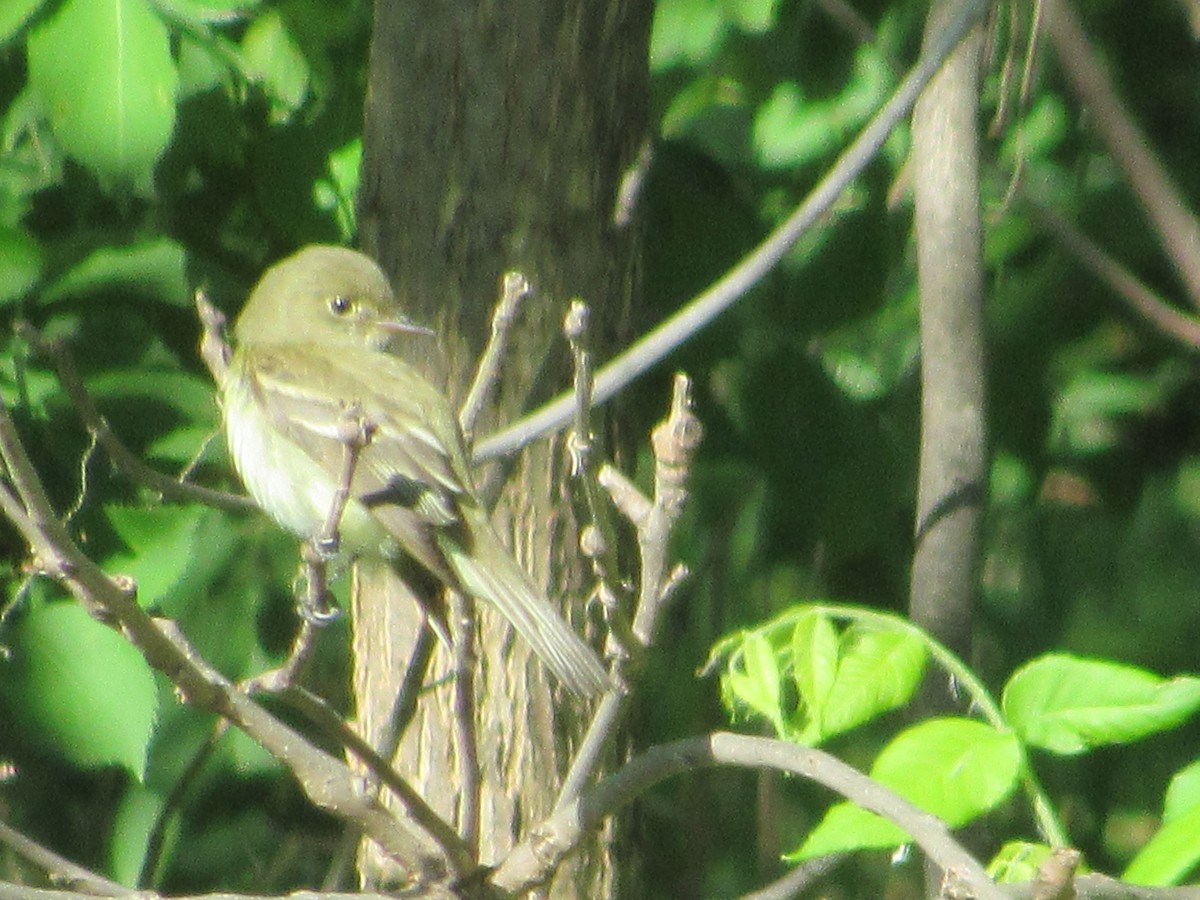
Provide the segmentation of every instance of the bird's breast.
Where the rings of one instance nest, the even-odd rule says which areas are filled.
[[[309,540],[322,533],[339,485],[334,477],[276,427],[258,398],[240,360],[235,360],[226,383],[223,406],[226,436],[234,466],[254,501],[283,527],[302,539]],[[343,551],[351,556],[366,552],[377,552],[388,543],[388,536],[378,520],[358,501],[351,498],[346,505],[339,528]]]

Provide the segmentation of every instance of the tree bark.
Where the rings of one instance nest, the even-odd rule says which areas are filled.
[[[982,32],[978,27],[967,36],[923,92],[914,109],[912,160],[920,301],[922,372],[922,413],[915,552],[910,589],[910,613],[912,620],[960,655],[969,658],[974,608],[978,592],[987,468],[983,321],[982,232],[979,194],[978,95]],[[936,0],[927,21],[926,40],[940,31],[954,4]],[[929,702],[944,707],[950,700],[947,686],[935,686]]]
[[[651,12],[650,0],[483,3],[464,4],[377,0],[365,119],[359,222],[362,247],[381,262],[414,319],[437,328],[438,342],[413,338],[410,358],[459,400],[487,334],[502,272],[516,268],[535,286],[511,337],[493,421],[509,421],[534,400],[569,386],[561,323],[569,298],[580,296],[592,306],[593,342],[601,353],[613,345],[633,301],[637,280],[638,226],[614,220],[621,180],[646,137],[647,46]],[[497,862],[520,832],[549,811],[586,709],[556,687],[506,625],[483,609],[479,622],[477,727],[480,775],[480,860]],[[511,537],[519,558],[552,598],[582,599],[587,581],[576,561],[576,532],[560,441],[529,448],[514,466],[495,518],[499,533]],[[369,739],[380,734],[413,641],[418,616],[411,602],[374,588],[355,591],[355,678],[360,725]],[[439,811],[454,820],[462,802],[448,686],[427,690],[395,764]],[[600,842],[555,882],[555,896],[612,896],[615,874]],[[365,882],[387,884],[405,881],[374,845],[359,855]],[[438,650],[430,680],[445,670],[448,653]],[[581,622],[580,604],[572,601],[571,619]]]

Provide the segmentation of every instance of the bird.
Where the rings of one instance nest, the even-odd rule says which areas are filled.
[[[462,433],[446,396],[388,347],[397,334],[425,331],[406,318],[385,274],[368,255],[340,246],[310,245],[268,268],[251,291],[233,327],[234,348],[221,396],[226,439],[235,468],[254,501],[285,529],[307,542],[326,539],[336,495],[347,483],[347,420],[356,420],[363,429],[338,526],[336,559],[385,559],[403,573],[414,562],[425,577],[491,606],[511,624],[556,678],[573,693],[585,698],[604,692],[613,683],[596,653],[573,629],[506,548],[477,497]]]

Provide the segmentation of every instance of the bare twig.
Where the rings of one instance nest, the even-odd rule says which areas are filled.
[[[61,340],[48,340],[29,323],[19,322],[16,326],[17,333],[36,350],[49,356],[54,365],[63,388],[87,430],[104,449],[114,466],[134,481],[144,484],[166,498],[184,502],[197,502],[213,507],[235,511],[247,511],[257,508],[248,498],[174,479],[151,468],[121,443],[83,385],[70,354]]]
[[[209,301],[203,289],[198,289],[193,296],[202,329],[202,335],[199,350],[202,359],[210,371],[219,392],[223,390],[232,353],[223,333],[226,322],[226,316]]]
[[[848,854],[833,854],[804,862],[791,869],[772,883],[742,896],[739,900],[790,900],[799,896],[816,882],[830,873],[843,861],[847,858]]]
[[[748,255],[714,284],[596,373],[592,404],[602,405],[741,298],[768,273],[807,230],[821,220],[851,182],[866,168],[895,126],[905,118],[923,87],[942,65],[946,57],[988,8],[988,0],[962,0],[948,19],[945,30],[928,43],[919,60],[885,104],[827,172],[796,210]],[[569,392],[482,442],[475,448],[474,457],[479,462],[508,454],[570,422],[575,400]]]
[[[55,884],[71,887],[85,895],[108,897],[124,897],[135,893],[128,888],[74,863],[28,837],[0,820],[0,843],[8,847],[24,859],[43,870]]]
[[[672,400],[668,414],[653,432],[652,441],[655,457],[655,496],[652,502],[614,468],[607,466],[600,472],[600,483],[608,490],[616,505],[636,528],[641,566],[639,594],[630,637],[642,651],[652,644],[662,615],[686,571],[681,565],[669,570],[667,566],[669,536],[677,521],[687,495],[686,484],[692,458],[702,437],[702,428],[691,407],[690,380],[680,373],[675,379]],[[557,799],[556,809],[575,799],[598,769],[628,706],[628,692],[614,689],[605,694],[597,706],[587,730],[573,759]]]
[[[478,365],[475,376],[459,415],[459,422],[467,447],[471,445],[476,422],[490,394],[498,383],[500,366],[507,346],[508,335],[518,315],[520,304],[533,290],[525,275],[511,270],[502,276],[501,293],[493,314],[489,339]]]
[[[1070,0],[1044,0],[1044,22],[1062,67],[1095,124],[1111,155],[1121,168],[1186,289],[1191,304],[1200,308],[1200,226],[1148,141],[1122,102],[1114,85],[1098,55],[1089,42]]]
[[[1085,268],[1102,282],[1139,318],[1161,334],[1193,352],[1200,350],[1200,322],[1194,317],[1181,311],[1159,296],[1070,222],[1052,210],[1028,199],[1028,207],[1040,224]]]
[[[633,220],[637,205],[641,198],[646,180],[653,158],[653,145],[647,138],[642,144],[634,161],[623,173],[618,189],[613,215],[613,223],[619,230],[628,227]]]
[[[586,521],[580,535],[580,548],[591,564],[597,580],[596,594],[608,620],[609,632],[620,655],[628,656],[636,652],[623,607],[619,581],[615,532],[607,505],[603,500],[596,477],[594,435],[592,429],[592,356],[588,345],[589,307],[577,298],[570,305],[564,321],[564,333],[568,340],[573,360],[573,384],[576,403],[574,425],[566,443],[571,463],[570,472],[581,490]]]
[[[603,820],[669,777],[719,765],[775,769],[817,781],[868,811],[874,812],[904,829],[932,860],[970,887],[976,900],[1005,900],[1006,894],[988,878],[979,862],[953,839],[946,824],[830,754],[777,739],[722,733],[717,733],[658,746],[645,752],[568,803],[559,806],[551,816],[540,824],[503,860],[492,876],[494,885],[517,894],[544,882],[585,835],[599,827]]]

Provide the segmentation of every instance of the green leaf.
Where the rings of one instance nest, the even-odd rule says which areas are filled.
[[[41,279],[43,265],[43,255],[41,245],[31,236],[20,228],[0,228],[0,304],[5,304],[24,297]]]
[[[835,681],[827,696],[825,706],[821,713],[824,738],[845,732],[907,702],[922,680],[926,656],[925,646],[918,636],[908,631],[888,631],[853,625],[842,636],[843,647]]]
[[[1017,785],[1021,764],[1021,745],[1014,735],[973,720],[947,718],[925,721],[899,734],[881,753],[871,770],[872,777],[919,807],[945,821],[951,827],[960,827],[1001,803]],[[897,825],[848,802],[834,805],[798,850],[786,857],[793,862],[837,852],[896,846],[910,839]]]
[[[109,862],[108,873],[114,880],[130,888],[137,888],[142,877],[151,838],[166,804],[162,796],[141,783],[130,782],[126,788],[117,806],[109,838],[108,855]]]
[[[828,153],[838,145],[840,132],[828,115],[824,115],[819,104],[806,103],[798,84],[787,80],[777,85],[769,98],[759,108],[755,116],[753,138],[758,160],[766,168],[790,168],[811,161]]]
[[[52,283],[40,296],[44,302],[54,302],[69,296],[80,296],[107,290],[124,289],[136,294],[183,307],[189,306],[192,298],[190,284],[186,274],[186,255],[182,246],[169,238],[158,238],[125,246],[103,247],[96,250]]]
[[[1105,660],[1086,659],[1064,654],[1049,654],[1033,661],[1014,673],[1005,688],[1001,704],[1006,721],[1031,745],[1062,755],[1077,754],[1105,744],[1127,743],[1176,727],[1200,709],[1200,677],[1179,677],[1169,681],[1142,669]]]
[[[762,34],[766,32],[773,26],[775,22],[780,0],[725,0],[728,13],[730,18],[735,21],[740,29],[751,34]]]
[[[314,184],[313,193],[314,206],[333,214],[343,239],[349,241],[357,231],[356,221],[355,200],[358,188],[362,151],[361,139],[356,138],[328,155],[327,178],[318,179]]]
[[[791,643],[793,676],[802,705],[802,709],[808,720],[797,739],[800,743],[813,744],[819,741],[824,732],[822,717],[826,706],[826,702],[837,675],[839,655],[839,635],[830,619],[816,612],[808,612],[797,621]]]
[[[192,506],[162,506],[149,508],[111,507],[106,511],[110,522],[129,550],[110,557],[104,567],[113,574],[129,575],[135,579],[139,603],[145,608],[159,601],[186,571],[198,549],[195,545],[196,531],[205,508]]]
[[[242,41],[242,53],[247,75],[261,85],[271,103],[273,122],[286,122],[303,103],[308,94],[310,83],[310,69],[304,54],[290,33],[281,14],[272,9],[256,17],[247,29]]]
[[[1200,862],[1200,803],[1167,822],[1141,850],[1122,874],[1121,880],[1132,884],[1166,886],[1179,884]]]
[[[0,6],[0,46],[17,35],[28,20],[45,4],[46,0],[5,0]]]
[[[728,706],[735,712],[741,712],[745,708],[768,719],[780,735],[787,731],[781,709],[781,673],[775,650],[765,636],[758,632],[749,632],[744,636],[738,656],[722,678],[723,692]]]
[[[84,767],[120,765],[140,780],[144,772],[148,745],[157,710],[157,693],[153,673],[135,648],[118,633],[92,619],[80,606],[71,602],[57,602],[33,608],[14,629],[11,659],[0,667],[0,689],[6,693],[15,717],[36,740],[51,747],[74,764]]]
[[[1034,880],[1042,863],[1049,859],[1054,850],[1048,845],[1021,841],[1009,841],[1004,844],[1001,849],[992,859],[987,868],[988,875],[998,883],[1026,883]]]
[[[677,65],[701,63],[715,56],[728,30],[729,24],[720,0],[660,0],[656,4],[650,46],[650,71],[663,71]]]
[[[1200,760],[1196,760],[1174,775],[1168,787],[1164,798],[1163,821],[1169,822],[1191,811],[1193,807],[1200,806]]]
[[[168,145],[174,128],[177,75],[170,51],[167,29],[145,0],[67,0],[48,19],[32,31],[28,40],[29,83],[40,97],[52,127],[65,152],[93,170],[104,181],[115,180],[149,190],[153,168]]]

